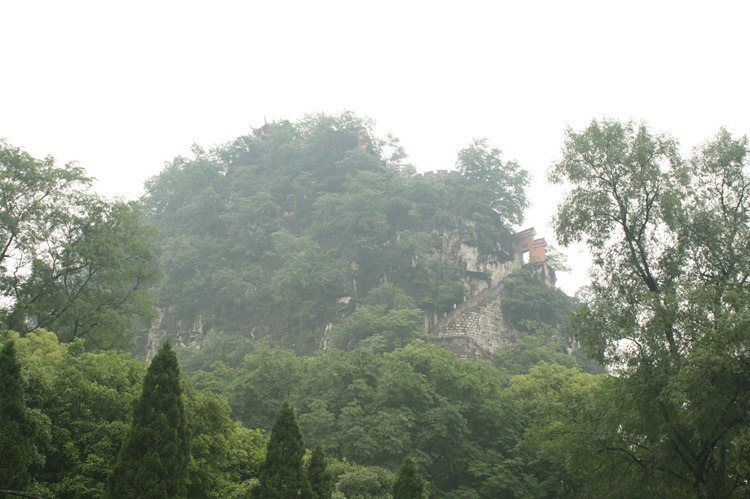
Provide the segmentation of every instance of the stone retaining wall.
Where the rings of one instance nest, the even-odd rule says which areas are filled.
[[[437,341],[463,357],[477,359],[490,359],[496,349],[510,346],[515,340],[515,333],[503,316],[502,307],[502,299],[503,285],[497,285],[482,292],[459,305],[428,331],[435,336]]]

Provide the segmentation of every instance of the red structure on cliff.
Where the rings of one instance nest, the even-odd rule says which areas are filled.
[[[536,233],[535,229],[532,227],[516,234],[517,240],[517,252],[521,255],[522,263],[540,263],[546,261],[546,242],[544,238],[535,239]]]

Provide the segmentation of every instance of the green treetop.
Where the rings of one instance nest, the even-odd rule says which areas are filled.
[[[265,499],[312,498],[313,492],[302,465],[302,460],[305,451],[300,430],[297,421],[294,410],[289,403],[285,402],[276,417],[270,439],[267,446],[266,459],[260,471],[260,484],[254,491],[254,497]]]
[[[620,372],[613,385],[617,403],[611,407],[622,421],[615,432],[601,446],[603,452],[622,462],[622,471],[643,485],[658,484],[664,487],[660,495],[690,494],[723,498],[747,484],[748,455],[745,445],[750,434],[750,362],[747,329],[750,319],[750,265],[746,256],[750,248],[750,157],[747,137],[736,139],[724,130],[696,151],[688,163],[678,155],[676,141],[665,135],[651,133],[646,126],[612,121],[595,121],[582,132],[568,131],[562,160],[551,169],[550,180],[572,186],[560,205],[554,226],[561,244],[585,242],[594,256],[593,283],[582,308],[573,316],[578,338],[593,356]]]
[[[318,444],[312,453],[308,468],[308,477],[313,491],[317,499],[326,499],[330,498],[333,492],[333,479],[330,471],[327,466],[326,457],[322,445]]]
[[[13,489],[22,490],[28,485],[30,478],[28,471],[28,467],[32,453],[30,439],[30,422],[25,401],[24,390],[21,378],[21,369],[16,354],[15,344],[12,340],[6,342],[0,351],[0,429],[0,485],[0,489]]]
[[[152,299],[146,289],[157,281],[160,274],[152,264],[154,231],[143,224],[137,203],[109,202],[90,192],[91,180],[73,163],[57,166],[53,158],[35,159],[27,153],[0,140],[0,269],[0,327],[27,333],[38,327],[54,331],[64,342],[83,338],[91,349],[132,347],[131,329],[138,319],[151,319]]]
[[[109,480],[110,497],[184,497],[186,493],[187,467],[190,455],[190,449],[180,383],[180,371],[176,357],[168,341],[153,359],[144,378],[143,391],[136,405],[131,428],[119,454],[115,468]]]
[[[394,499],[421,499],[427,497],[425,490],[425,480],[418,470],[415,462],[410,457],[406,457],[403,462],[400,468],[393,486],[393,495]]]

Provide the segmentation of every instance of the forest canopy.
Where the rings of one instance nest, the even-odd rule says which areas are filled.
[[[527,205],[528,173],[481,138],[459,152],[455,172],[417,175],[395,139],[378,140],[369,120],[347,113],[271,123],[208,151],[196,146],[190,158],[177,157],[147,183],[145,197],[138,202],[109,201],[92,192],[90,179],[74,163],[59,167],[52,158],[37,159],[6,143],[0,144],[2,199],[0,210],[0,372],[1,488],[44,497],[100,497],[123,490],[150,490],[176,497],[248,497],[280,490],[322,497],[391,497],[410,493],[435,497],[749,497],[750,487],[750,220],[748,140],[723,130],[683,158],[675,139],[638,123],[596,119],[582,131],[568,129],[561,157],[549,170],[549,180],[566,188],[553,223],[560,244],[587,244],[593,259],[591,285],[574,299],[553,286],[541,262],[519,263],[513,237]],[[513,342],[493,352],[491,362],[468,360],[440,346],[425,328],[427,316],[447,317],[465,300],[498,289]],[[499,282],[457,257],[456,246],[480,260],[509,266]],[[144,354],[147,346],[160,352],[150,363],[136,357]]]

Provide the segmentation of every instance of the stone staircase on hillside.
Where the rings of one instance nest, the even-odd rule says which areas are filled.
[[[502,310],[502,297],[503,287],[501,283],[479,293],[460,304],[427,331],[436,338],[436,342],[465,358],[490,360],[495,349],[511,346],[515,340],[516,334],[504,318]]]
[[[436,342],[453,351],[461,357],[475,359],[491,359],[495,349],[510,347],[516,341],[516,333],[504,317],[502,309],[503,280],[513,269],[527,266],[550,286],[555,287],[555,271],[546,264],[546,243],[544,239],[535,239],[536,233],[533,227],[516,234],[516,255],[508,268],[504,267],[494,276],[495,280],[490,279],[490,287],[479,292],[457,306],[442,318],[431,316],[425,316],[425,329],[435,338]]]

